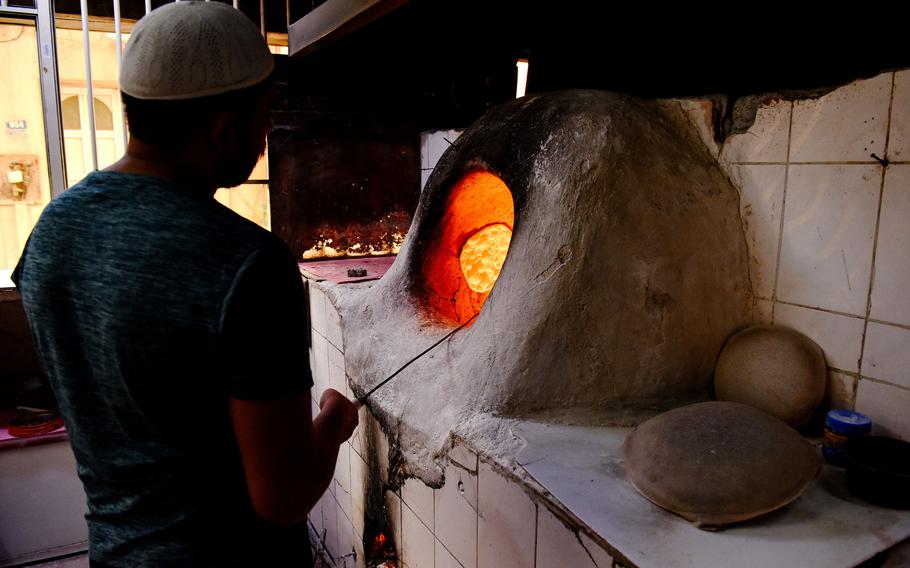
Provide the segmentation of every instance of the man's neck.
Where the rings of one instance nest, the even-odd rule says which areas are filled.
[[[134,139],[129,142],[127,151],[121,159],[105,169],[107,171],[135,174],[166,179],[180,186],[212,197],[218,188],[212,183],[211,179],[203,165],[206,161],[189,149],[163,149],[142,143]]]

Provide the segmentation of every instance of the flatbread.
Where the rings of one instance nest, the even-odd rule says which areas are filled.
[[[819,346],[806,336],[794,330],[779,326],[756,326],[740,332],[730,338],[721,353],[715,369],[715,390],[717,399],[743,403],[765,411],[796,427],[807,423],[823,399],[827,383],[825,356]]]
[[[797,499],[820,470],[820,460],[816,452],[804,438],[783,422],[766,413],[740,403],[714,401],[695,404],[672,410],[642,423],[626,440],[624,449],[628,478],[637,491],[652,502],[704,528],[720,526],[752,518],[777,509]]]

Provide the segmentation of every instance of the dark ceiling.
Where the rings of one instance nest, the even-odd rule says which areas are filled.
[[[361,29],[306,56],[286,61],[280,67],[301,107],[319,111],[406,113],[420,125],[437,128],[466,126],[490,108],[514,96],[517,57],[530,59],[529,93],[571,88],[607,89],[648,97],[670,97],[724,94],[735,98],[751,94],[832,87],[888,69],[910,67],[910,46],[900,18],[854,6],[848,9],[829,4],[810,12],[794,6],[729,4],[718,7],[662,7],[654,3],[612,3],[571,0],[537,2],[509,0],[414,0]],[[285,2],[266,0],[268,30],[286,32]],[[291,1],[291,17],[294,22],[322,0]],[[121,0],[124,18],[142,16],[144,0]],[[113,2],[90,0],[90,13],[110,17]],[[240,0],[241,9],[259,23],[259,0]],[[63,0],[56,3],[59,12],[78,13],[79,0]]]
[[[571,88],[607,89],[648,97],[671,97],[724,94],[734,97],[768,92],[801,91],[832,87],[888,69],[910,67],[910,46],[897,18],[835,11],[801,15],[797,9],[752,6],[740,13],[661,8],[654,4],[624,5],[612,12],[591,7],[598,3],[573,1],[533,3],[508,0],[416,0],[362,29],[289,64],[303,92],[337,99],[334,104],[391,109],[414,113],[420,122],[433,127],[466,126],[489,108],[514,96],[517,57],[530,59],[528,93]]]

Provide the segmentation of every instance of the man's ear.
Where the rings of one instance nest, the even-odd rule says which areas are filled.
[[[231,128],[235,114],[229,111],[220,111],[215,114],[210,124],[208,131],[208,141],[211,147],[217,150],[222,150],[228,145],[235,145],[236,141],[232,139],[236,134],[236,129]]]

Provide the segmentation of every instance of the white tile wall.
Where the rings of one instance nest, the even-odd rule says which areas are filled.
[[[488,464],[481,462],[479,466],[478,479],[478,568],[496,568],[506,566],[517,568],[534,568],[534,544],[536,532],[536,506],[519,486],[498,473]]]
[[[435,542],[435,568],[463,568],[462,566],[455,558],[438,539]]]
[[[541,567],[604,568],[611,568],[612,562],[600,566],[596,565],[576,533],[571,531],[545,507],[538,507],[538,529],[536,549],[536,566]]]
[[[366,568],[366,563],[365,559],[364,546],[362,539],[358,538],[358,534],[355,528],[354,537],[354,543],[355,551],[356,555],[354,559],[355,560],[354,564],[355,568]]]
[[[445,485],[435,491],[435,506],[434,523],[436,536],[465,568],[474,568],[477,564],[477,502],[478,493],[477,474],[451,463],[445,470]],[[461,460],[470,462],[464,465],[469,468],[473,465],[473,471],[476,472],[476,458],[465,460],[465,456],[459,456]]]
[[[841,162],[872,161],[870,154],[874,153],[880,157],[884,154],[891,91],[892,73],[884,73],[872,79],[854,82],[819,98],[798,101],[794,103],[790,158],[791,162]]]
[[[362,536],[364,532],[364,520],[366,505],[366,497],[369,480],[367,479],[368,471],[367,465],[363,458],[354,451],[350,451],[351,471],[351,485],[352,515],[351,520],[356,534]]]
[[[721,160],[733,163],[765,163],[769,162],[778,163],[786,162],[787,158],[789,140],[790,118],[792,104],[788,101],[775,101],[759,108],[754,124],[747,133],[734,135],[727,139],[723,145],[720,155]]]
[[[311,348],[313,353],[314,365],[312,372],[314,380],[315,392],[313,398],[318,402],[319,398],[324,390],[330,386],[330,380],[328,356],[328,342],[323,336],[313,331],[311,340],[312,344]]]
[[[343,374],[345,367],[343,352],[339,349],[329,342],[327,349],[328,357],[328,365],[336,367],[340,369]]]
[[[770,299],[773,295],[777,264],[777,255],[780,236],[780,225],[787,166],[779,165],[731,165],[731,175],[738,183],[741,193],[740,209],[749,252],[750,274],[754,292],[757,297]]]
[[[859,361],[861,352],[864,323],[862,319],[785,304],[775,304],[774,325],[783,325],[802,332],[818,344],[824,351],[828,366],[854,373],[859,372]]]
[[[325,336],[326,332],[326,326],[325,309],[326,299],[323,291],[316,286],[312,282],[308,282],[309,308],[311,323],[311,327],[318,333]]]
[[[828,407],[832,409],[853,409],[855,402],[855,392],[857,377],[831,370],[829,373],[827,391]]]
[[[415,478],[408,478],[401,487],[401,498],[403,502],[407,504],[416,516],[430,529],[434,530],[434,489],[429,487],[420,480]]]
[[[391,491],[386,491],[386,507],[392,534],[395,543],[396,555],[401,558],[402,528],[402,504],[400,496],[396,493]]]
[[[333,496],[329,492],[324,497],[323,508],[325,539],[325,543],[329,556],[334,557],[338,556],[338,517],[339,513],[337,504]]]
[[[325,336],[329,343],[339,349],[343,351],[341,325],[341,318],[339,313],[330,300],[326,297],[325,302],[325,319],[326,331]]]
[[[408,568],[433,568],[435,560],[435,540],[432,532],[417,517],[407,505],[403,504],[401,509],[402,517],[402,563]]]
[[[791,326],[813,338],[824,350],[831,372],[829,396],[843,406],[868,410],[873,420],[887,425],[889,432],[909,438],[905,408],[895,404],[910,397],[910,330],[910,255],[910,97],[910,69],[854,82],[817,99],[772,103],[759,110],[755,124],[747,133],[729,138],[722,147],[720,163],[741,190],[741,203],[757,300],[753,304],[753,321]],[[694,121],[709,120],[696,104],[683,105]],[[891,160],[885,169],[871,154]],[[699,132],[710,132],[710,127],[702,126]],[[782,200],[777,199],[783,182]],[[781,183],[781,167],[786,173]]]
[[[422,133],[420,137],[421,165],[421,190],[423,190],[430,175],[441,157],[451,144],[454,144],[458,137],[462,134],[463,130],[454,129],[452,130],[442,130],[426,132]]]
[[[428,146],[427,169],[433,169],[443,155],[448,149],[453,144],[460,134],[460,131],[452,130],[445,130],[443,131],[437,131],[428,133]]]
[[[353,568],[355,565],[355,545],[354,532],[352,526],[349,521],[342,516],[338,516],[338,551],[335,557],[337,566],[345,568]]]
[[[891,165],[885,174],[873,285],[871,318],[910,326],[910,263],[907,258],[910,246],[910,175],[910,164]]]
[[[591,556],[595,565],[599,568],[612,568],[614,564],[612,556],[587,536],[581,533],[580,538],[586,550]]]
[[[352,517],[351,482],[351,452],[349,444],[345,443],[340,447],[335,470],[334,478],[336,483],[335,494],[340,508],[349,521]]]
[[[866,312],[871,272],[871,263],[881,183],[881,168],[876,165],[826,165],[791,165],[788,178],[777,297],[786,301],[864,316]]]
[[[365,407],[362,407],[358,413],[359,420],[358,425],[355,429],[349,442],[352,451],[360,456],[364,456],[366,451],[364,441],[364,436],[363,434],[364,430],[363,423],[366,418],[364,417],[369,414],[369,410]]]
[[[859,380],[855,406],[856,410],[865,414],[872,419],[875,432],[904,439],[910,441],[910,421],[908,417],[910,406],[910,391],[864,378]]]
[[[421,170],[433,169],[429,162],[430,156],[430,139],[434,132],[425,132],[420,135],[420,142]]]
[[[867,329],[862,364],[862,375],[892,383],[898,386],[910,389],[910,330],[882,324],[870,322]],[[907,420],[910,421],[910,408],[907,408]]]
[[[477,473],[477,455],[465,445],[461,444],[455,444],[449,452],[448,457],[450,460],[474,473]]]
[[[343,355],[331,343],[327,343],[328,359],[328,366],[329,386],[341,393],[346,394],[347,384],[343,359]]]
[[[892,103],[889,145],[889,158],[893,161],[910,161],[910,69],[896,72],[894,82],[894,90]]]
[[[325,525],[323,513],[323,507],[325,496],[323,496],[313,507],[308,515],[308,521],[321,540],[321,538]]]

